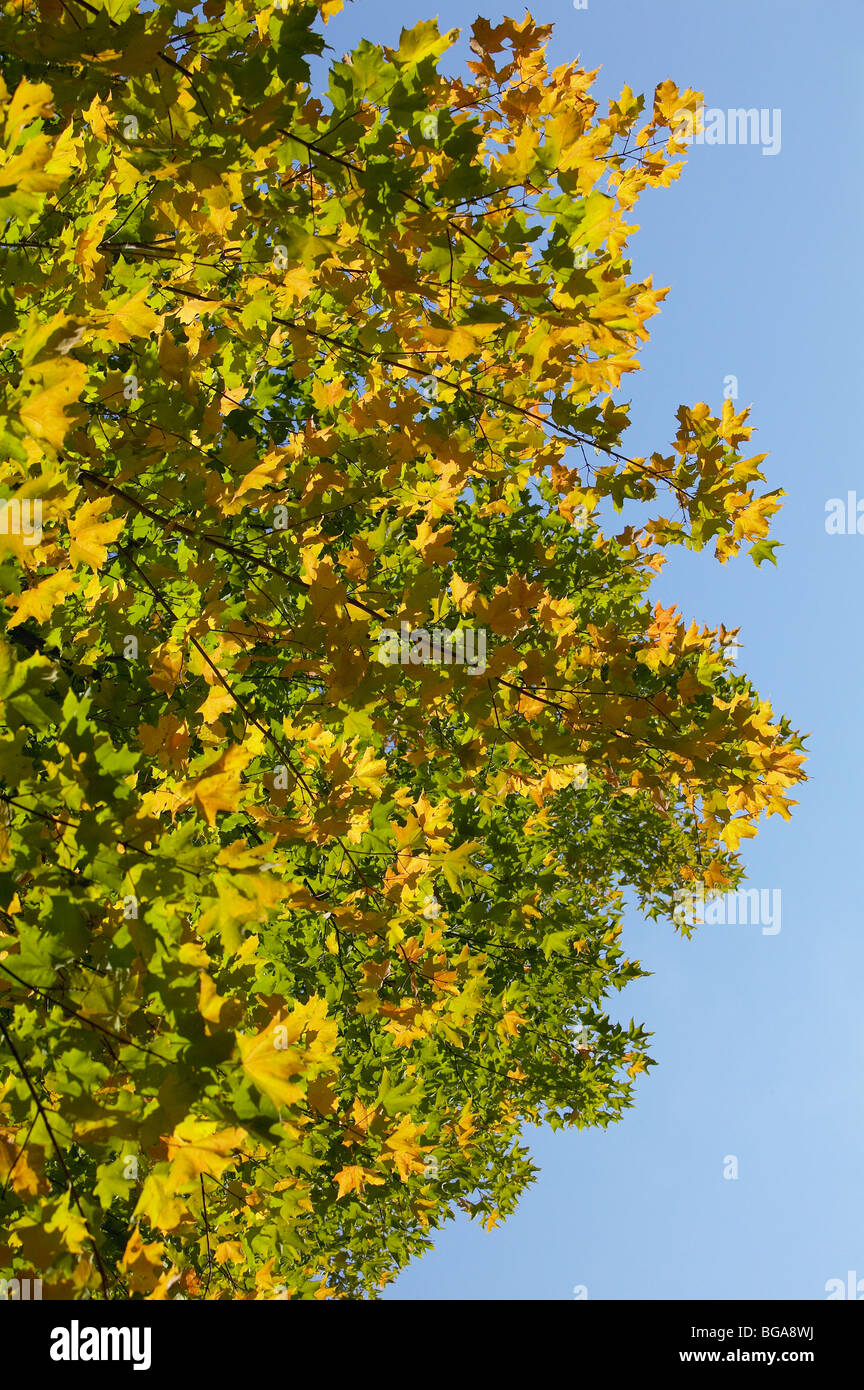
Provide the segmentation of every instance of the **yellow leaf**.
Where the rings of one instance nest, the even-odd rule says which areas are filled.
[[[686,670],[677,682],[677,687],[678,691],[685,703],[688,703],[698,695],[704,693],[704,688],[691,671]]]
[[[89,1247],[89,1235],[86,1225],[77,1210],[70,1205],[70,1195],[68,1191],[63,1193],[56,1206],[50,1220],[45,1222],[45,1230],[49,1232],[57,1231],[67,1249],[77,1254]]]
[[[412,1172],[425,1172],[425,1166],[423,1157],[424,1151],[417,1142],[426,1126],[414,1124],[406,1114],[401,1118],[397,1127],[386,1140],[386,1144],[381,1156],[381,1161],[394,1163],[403,1182],[407,1180]]]
[[[757,832],[756,827],[742,818],[737,818],[725,825],[721,833],[721,837],[730,850],[737,851],[741,838],[753,838]]]
[[[37,1161],[37,1156],[41,1157],[40,1151],[25,1146],[26,1133],[16,1138],[16,1132],[11,1129],[0,1130],[0,1182],[3,1186],[11,1182],[12,1189],[20,1196],[31,1197],[38,1195],[42,1186],[47,1189],[47,1182],[43,1179],[40,1183],[41,1163]],[[35,1170],[31,1165],[31,1159],[37,1165]]]
[[[213,1122],[186,1118],[165,1141],[171,1165],[170,1181],[175,1190],[193,1181],[202,1173],[217,1178],[236,1162],[236,1152],[244,1147],[246,1131],[237,1127],[220,1130]]]
[[[305,267],[297,265],[290,268],[283,273],[282,286],[286,298],[289,303],[306,299],[314,287],[314,283]]]
[[[19,416],[27,431],[38,440],[44,440],[57,449],[61,446],[71,422],[65,413],[66,408],[79,397],[86,375],[86,369],[82,363],[70,358],[59,358],[40,365],[38,377],[30,376],[30,384],[40,387],[19,408]]]
[[[199,978],[199,1012],[209,1022],[221,1027],[232,1026],[238,1022],[243,1012],[243,1005],[235,998],[219,995],[213,980],[203,969]]]
[[[72,571],[60,571],[51,575],[32,588],[26,590],[17,602],[15,609],[6,627],[10,629],[31,618],[40,623],[45,622],[53,610],[78,584]]]
[[[502,1018],[497,1026],[499,1032],[503,1036],[514,1036],[518,1035],[519,1028],[525,1025],[525,1020],[514,1011],[510,1009]]]
[[[235,699],[223,685],[215,684],[210,687],[207,697],[198,712],[201,714],[204,724],[210,725],[216,722],[222,714],[235,708]]]
[[[286,473],[286,462],[285,451],[272,450],[259,461],[238,485],[230,502],[226,508],[229,512],[235,511],[240,498],[248,492],[258,492],[278,484]]]
[[[336,1109],[338,1102],[338,1097],[325,1080],[320,1079],[308,1085],[307,1097],[309,1104],[321,1115],[325,1116],[331,1113]]]
[[[386,774],[387,766],[385,759],[376,758],[372,746],[367,746],[361,758],[354,767],[352,779],[355,785],[369,791],[376,796],[380,796],[383,790],[383,784],[382,777]]]
[[[170,1231],[178,1226],[186,1214],[186,1207],[183,1201],[177,1197],[174,1186],[168,1177],[152,1172],[145,1179],[139,1199],[134,1211],[133,1216],[143,1216],[156,1229],[163,1231]]]
[[[107,336],[118,343],[127,343],[134,337],[148,337],[151,332],[158,331],[164,320],[152,311],[146,301],[149,286],[145,286],[136,294],[127,300],[109,305],[108,310],[111,316],[105,330]]]
[[[418,550],[424,560],[428,563],[444,564],[455,558],[455,553],[447,544],[453,533],[453,527],[447,526],[436,530],[431,527],[428,520],[424,519],[418,528],[417,535],[411,543],[413,547]]]
[[[246,1257],[239,1241],[226,1241],[219,1242],[215,1250],[215,1258],[218,1263],[245,1263]]]
[[[53,90],[45,83],[33,83],[23,78],[19,83],[7,108],[5,122],[5,143],[9,149],[21,128],[37,117],[47,117],[53,115]]]
[[[158,691],[173,692],[182,671],[183,659],[182,651],[170,641],[154,649],[151,655],[151,672],[147,678],[150,685]],[[161,732],[161,719],[156,728]]]
[[[197,942],[191,941],[180,945],[177,951],[177,959],[183,964],[190,965],[198,969],[204,970],[210,963],[211,959],[203,945]]]
[[[236,810],[240,797],[242,786],[240,774],[250,760],[250,753],[238,744],[226,750],[216,761],[208,767],[201,778],[184,784],[183,791],[190,795],[194,805],[205,817],[209,825],[215,825],[218,810]]]
[[[367,1182],[371,1185],[384,1185],[385,1178],[377,1174],[373,1170],[357,1165],[349,1165],[344,1167],[334,1176],[333,1180],[338,1186],[337,1201],[354,1191],[361,1195]]]
[[[153,726],[143,723],[139,726],[138,735],[142,747],[149,756],[154,757],[161,763],[177,768],[183,765],[191,743],[191,736],[185,723],[181,722],[175,714],[160,715],[157,725]],[[172,689],[179,671],[180,653],[176,654],[178,664],[171,682],[166,688]]]
[[[73,563],[83,562],[95,570],[100,569],[105,562],[108,546],[117,538],[125,523],[125,515],[107,521],[102,519],[112,505],[110,499],[101,498],[86,503],[69,521],[69,529],[71,538],[70,557]]]
[[[244,1070],[255,1086],[278,1106],[295,1104],[305,1096],[311,1068],[316,1074],[325,1069],[332,1074],[335,1068],[332,1058],[332,1047],[335,1043],[336,1025],[326,1020],[327,1001],[314,996],[304,1004],[297,1003],[288,1018],[277,1016],[263,1031],[253,1036],[238,1035],[237,1041]],[[305,1046],[296,1047],[301,1038],[306,1038]],[[306,1035],[317,1040],[317,1044]]]
[[[136,1227],[126,1245],[121,1264],[130,1279],[132,1288],[138,1292],[148,1292],[155,1288],[163,1272],[162,1261],[164,1246],[160,1241],[145,1244],[142,1239],[139,1227]]]
[[[105,189],[100,196],[96,206],[89,215],[86,225],[77,242],[74,257],[74,263],[79,269],[84,280],[92,279],[97,267],[104,260],[99,251],[99,246],[106,228],[112,219],[116,206],[116,198],[111,190]]]

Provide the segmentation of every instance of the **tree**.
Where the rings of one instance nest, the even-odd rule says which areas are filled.
[[[642,972],[620,943],[625,888],[649,916],[669,918],[682,887],[733,888],[743,875],[737,848],[765,813],[786,815],[801,772],[801,740],[727,661],[730,631],[701,628],[650,602],[649,584],[671,546],[773,559],[767,528],[782,494],[760,490],[762,455],[748,456],[747,412],[682,406],[670,453],[628,457],[621,389],[665,292],[631,277],[626,216],[643,189],[667,186],[681,171],[680,120],[701,98],[663,81],[650,109],[627,88],[603,115],[580,66],[546,69],[547,29],[526,20],[474,24],[468,73],[452,78],[439,65],[458,37],[422,22],[391,48],[365,43],[329,68],[324,96],[311,95],[336,0],[261,9],[247,0],[208,0],[196,17],[168,3],[137,10],[132,0],[18,0],[4,7],[2,230],[2,626],[0,642],[0,1147],[5,1273],[42,1276],[46,1297],[372,1297],[459,1207],[490,1225],[510,1212],[534,1171],[519,1132],[526,1121],[604,1127],[631,1104],[634,1078],[651,1064],[646,1030],[610,1020],[608,997]]]

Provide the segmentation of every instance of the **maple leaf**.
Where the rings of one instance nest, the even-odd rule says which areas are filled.
[[[41,1173],[42,1164],[38,1162],[35,1153],[27,1150],[10,1129],[0,1131],[0,1177],[5,1185],[11,1184],[13,1191],[23,1196],[34,1196],[45,1189],[45,1181]]]
[[[62,570],[48,576],[36,585],[26,590],[16,604],[14,611],[7,624],[7,631],[30,619],[42,624],[48,619],[56,606],[79,587],[73,572]]]
[[[246,1140],[246,1131],[237,1127],[221,1130],[213,1122],[190,1119],[186,1120],[165,1140],[168,1156],[171,1163],[170,1182],[176,1190],[193,1181],[202,1173],[217,1178],[236,1162],[236,1151],[242,1148]]]
[[[723,841],[733,851],[738,849],[741,838],[751,838],[757,834],[756,827],[743,819],[737,818],[725,825],[721,833]]]
[[[67,414],[68,407],[79,398],[87,373],[83,363],[61,357],[40,366],[39,372],[32,380],[32,391],[19,406],[19,416],[27,431],[38,440],[44,441],[56,449],[61,447],[72,422],[71,416]]]
[[[177,1194],[175,1176],[168,1176],[157,1173],[150,1173],[145,1178],[138,1201],[133,1211],[133,1216],[143,1216],[153,1228],[165,1232],[171,1231],[181,1224],[187,1213],[187,1206],[182,1197]]]
[[[359,787],[377,796],[383,791],[383,777],[387,770],[387,764],[385,759],[376,757],[373,749],[367,746],[358,762],[354,766],[352,774],[352,781]]]
[[[209,825],[215,825],[219,810],[233,810],[238,803],[242,784],[240,780],[241,774],[250,760],[250,752],[240,745],[233,745],[210,764],[202,775],[183,784],[182,794],[189,797],[196,808],[203,814]]]
[[[88,217],[87,222],[77,241],[74,256],[74,264],[85,280],[91,278],[102,260],[98,250],[105,230],[112,219],[116,208],[116,199],[112,191],[106,188]]]
[[[497,1026],[499,1031],[503,1037],[514,1037],[518,1035],[519,1029],[525,1025],[525,1019],[520,1016],[515,1010],[508,1010],[502,1017]]]
[[[418,529],[416,538],[412,542],[412,546],[419,551],[426,563],[444,564],[455,558],[456,553],[447,543],[453,535],[452,527],[445,527],[435,530],[425,518]]]
[[[183,663],[183,655],[179,647],[171,641],[159,645],[152,653],[150,663],[151,668],[147,680],[158,691],[173,691],[181,674]]]
[[[108,548],[121,532],[125,523],[125,517],[103,520],[111,505],[111,500],[102,498],[87,502],[69,519],[70,545],[70,558],[73,564],[83,562],[95,571],[101,569],[107,557]]]
[[[314,997],[303,1005],[297,1004],[291,1014],[283,1018],[279,1015],[263,1030],[255,1036],[237,1035],[237,1043],[244,1071],[255,1086],[278,1106],[297,1104],[305,1095],[308,1083],[324,1070],[333,1071],[331,1046],[335,1036],[335,1026],[326,1022],[326,1002]],[[308,1031],[310,1037],[303,1046],[295,1046]]]
[[[146,285],[126,300],[118,300],[108,306],[105,312],[109,315],[104,332],[111,340],[118,343],[127,343],[138,337],[147,337],[161,327],[163,319],[153,311],[147,302],[150,287]]]
[[[214,683],[208,690],[208,695],[198,711],[204,724],[213,724],[220,718],[222,714],[236,708],[236,702],[230,691],[218,683]]]
[[[333,1180],[338,1186],[337,1201],[353,1192],[357,1192],[358,1196],[362,1196],[366,1183],[374,1186],[385,1184],[385,1178],[371,1169],[358,1165],[349,1165],[343,1167],[334,1175]]]
[[[131,1287],[138,1292],[150,1293],[157,1287],[163,1273],[162,1260],[164,1245],[161,1241],[145,1242],[141,1237],[140,1228],[136,1225],[127,1243],[120,1263]]]

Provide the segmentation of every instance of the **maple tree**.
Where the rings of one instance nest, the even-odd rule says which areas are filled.
[[[663,81],[649,106],[627,88],[604,114],[591,92],[594,73],[545,63],[549,29],[526,20],[474,24],[469,68],[451,77],[440,66],[458,37],[422,22],[389,48],[364,42],[320,77],[327,21],[342,0],[260,7],[249,0],[208,0],[198,12],[124,0],[17,0],[2,7],[0,483],[5,522],[40,504],[39,529],[0,528],[0,1263],[8,1277],[41,1276],[46,1297],[370,1298],[461,1208],[489,1225],[510,1212],[535,1171],[520,1133],[526,1122],[604,1127],[631,1103],[634,1078],[651,1064],[644,1028],[612,1021],[608,997],[642,972],[620,945],[624,890],[648,916],[670,918],[680,884],[726,889],[741,881],[740,842],[766,813],[787,816],[802,764],[801,740],[727,661],[728,631],[700,628],[650,601],[649,584],[672,546],[773,559],[768,529],[781,494],[766,490],[745,410],[681,407],[671,451],[634,459],[621,444],[630,419],[620,392],[665,292],[631,276],[628,214],[643,190],[667,186],[681,171],[680,111],[697,111],[701,95]],[[377,659],[381,632],[483,629],[486,665]]]

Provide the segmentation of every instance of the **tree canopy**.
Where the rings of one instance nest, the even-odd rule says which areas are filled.
[[[630,457],[623,386],[666,291],[635,278],[626,253],[636,199],[681,173],[680,112],[698,110],[701,95],[663,80],[648,103],[628,89],[603,112],[580,65],[546,66],[549,29],[526,19],[474,23],[467,69],[433,21],[335,60],[324,27],[342,0],[262,6],[249,0],[207,0],[199,10],[124,0],[20,0],[3,4],[0,163],[0,784],[0,1264],[6,1276],[40,1275],[46,1297],[372,1298],[459,1209],[490,1225],[510,1213],[533,1173],[524,1124],[606,1126],[631,1104],[634,1079],[651,1064],[645,1027],[614,1021],[611,997],[642,972],[620,944],[625,892],[651,917],[669,919],[681,884],[726,890],[741,881],[739,846],[766,813],[787,816],[802,763],[801,739],[726,659],[731,630],[702,628],[651,601],[650,584],[672,546],[773,560],[769,523],[782,494],[767,489],[745,411],[682,405],[666,452]],[[484,639],[484,660],[462,660],[469,635]]]

